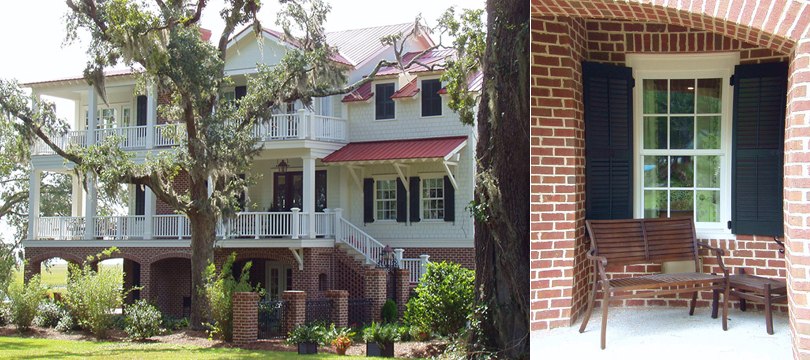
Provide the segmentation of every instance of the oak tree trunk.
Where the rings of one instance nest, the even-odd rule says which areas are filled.
[[[206,327],[202,324],[207,323],[209,315],[207,301],[201,289],[204,287],[204,278],[206,267],[214,261],[214,244],[216,232],[216,217],[211,213],[188,213],[192,235],[191,244],[191,283],[192,281],[190,325],[194,330],[202,330]]]
[[[528,332],[529,328],[529,274],[530,154],[529,127],[530,123],[529,92],[529,2],[524,0],[487,0],[487,44],[483,69],[484,75],[481,101],[479,107],[478,127],[476,200],[481,206],[475,222],[476,276],[476,296],[479,305],[485,305],[488,311],[479,315],[482,329],[470,336],[470,351],[476,351],[482,348],[496,351],[499,358],[528,358],[529,350]]]

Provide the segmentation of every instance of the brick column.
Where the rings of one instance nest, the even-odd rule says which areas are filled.
[[[284,291],[282,294],[282,299],[287,303],[283,311],[283,317],[282,321],[283,325],[283,333],[285,334],[291,331],[298,326],[304,324],[306,320],[306,292],[302,291]]]
[[[381,319],[381,310],[387,298],[387,288],[386,279],[387,275],[384,269],[370,268],[365,270],[365,282],[364,286],[365,290],[365,297],[369,302],[369,306],[370,320],[379,322]]]
[[[142,263],[140,271],[140,283],[142,288],[140,291],[140,298],[148,301],[151,303],[155,303],[155,298],[153,298],[153,294],[151,280],[151,263]]]
[[[335,325],[337,327],[344,327],[348,326],[348,301],[349,293],[345,290],[329,290],[324,293],[326,297],[332,300],[331,320]]]
[[[810,301],[807,296],[810,289],[810,216],[810,183],[808,179],[810,175],[810,146],[807,142],[810,138],[810,38],[806,38],[798,42],[790,66],[786,118],[784,180],[784,210],[787,276],[789,303],[790,327],[792,335],[794,358],[810,358]]]
[[[41,262],[34,263],[32,262],[27,262],[24,266],[24,274],[23,272],[24,282],[27,283],[34,275],[41,274]],[[28,260],[30,259],[25,259]]]
[[[409,298],[410,288],[410,271],[407,269],[396,269],[394,275],[396,283],[396,291],[395,300],[397,304],[398,312],[399,317],[401,318],[405,311],[407,302]]]
[[[257,293],[253,292],[237,292],[233,294],[233,342],[237,345],[246,345],[257,341],[258,337],[258,303],[259,297]]]
[[[532,18],[531,97],[531,197],[530,232],[531,250],[530,296],[531,306],[531,330],[537,330],[570,325],[585,302],[588,268],[585,257],[584,234],[585,167],[584,120],[582,97],[581,65],[585,52],[585,20],[560,17]]]

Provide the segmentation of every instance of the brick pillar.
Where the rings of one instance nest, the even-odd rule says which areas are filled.
[[[348,326],[348,301],[349,293],[345,290],[329,290],[324,293],[326,297],[332,300],[331,320],[335,325],[337,327],[344,327]]]
[[[257,293],[253,292],[237,292],[233,294],[233,342],[237,345],[246,345],[257,341],[258,337],[258,303],[259,297]]]
[[[387,298],[387,288],[386,279],[387,275],[384,269],[370,268],[365,270],[365,282],[364,286],[365,290],[365,297],[369,302],[369,308],[368,310],[370,314],[369,320],[378,322],[381,321],[381,310]]]
[[[35,275],[41,274],[41,262],[26,262],[24,266],[24,271],[23,275],[25,284]],[[28,261],[29,259],[25,259]]]
[[[802,359],[810,358],[810,300],[808,296],[810,284],[810,208],[807,204],[810,199],[810,166],[810,146],[807,141],[810,136],[810,38],[805,38],[797,43],[790,67],[787,102],[785,142],[784,185],[784,210],[787,275],[790,320],[794,357]]]
[[[306,320],[306,292],[302,291],[284,291],[282,294],[282,299],[287,303],[283,311],[283,317],[282,321],[283,325],[283,333],[286,334],[298,326],[304,324]]]
[[[153,296],[154,292],[152,291],[151,276],[151,263],[145,263],[141,264],[140,275],[140,283],[142,288],[140,291],[140,298],[148,301],[154,304],[156,299]]]
[[[585,257],[584,236],[584,117],[583,113],[581,63],[585,54],[585,20],[560,17],[539,17],[532,19],[532,43],[533,55],[531,59],[532,94],[531,105],[531,215],[531,258],[530,289],[531,313],[531,329],[536,330],[569,325],[585,302],[588,268]]]
[[[398,312],[399,317],[401,318],[405,311],[407,302],[409,298],[410,288],[410,271],[407,269],[396,269],[394,275],[396,283],[396,290],[395,300],[397,304]]]

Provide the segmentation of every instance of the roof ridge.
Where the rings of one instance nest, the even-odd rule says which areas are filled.
[[[414,22],[406,22],[404,23],[400,23],[383,25],[375,26],[371,26],[360,28],[356,28],[348,29],[333,31],[327,31],[326,34],[331,34],[344,32],[355,31],[365,30],[377,28],[388,27],[404,25],[409,25],[413,23]]]

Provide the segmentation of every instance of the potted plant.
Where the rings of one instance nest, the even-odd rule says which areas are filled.
[[[352,344],[352,340],[356,334],[356,333],[349,328],[343,327],[337,327],[333,324],[332,324],[327,337],[328,341],[331,343],[335,350],[338,355],[345,355],[347,350]]]
[[[298,354],[304,355],[307,354],[317,354],[318,345],[322,342],[325,329],[319,325],[300,325],[292,331],[288,333],[287,343],[292,344],[296,344],[298,348]]]
[[[379,324],[374,322],[363,331],[363,338],[367,344],[367,356],[390,357],[394,357],[394,343],[400,339],[397,324]]]

